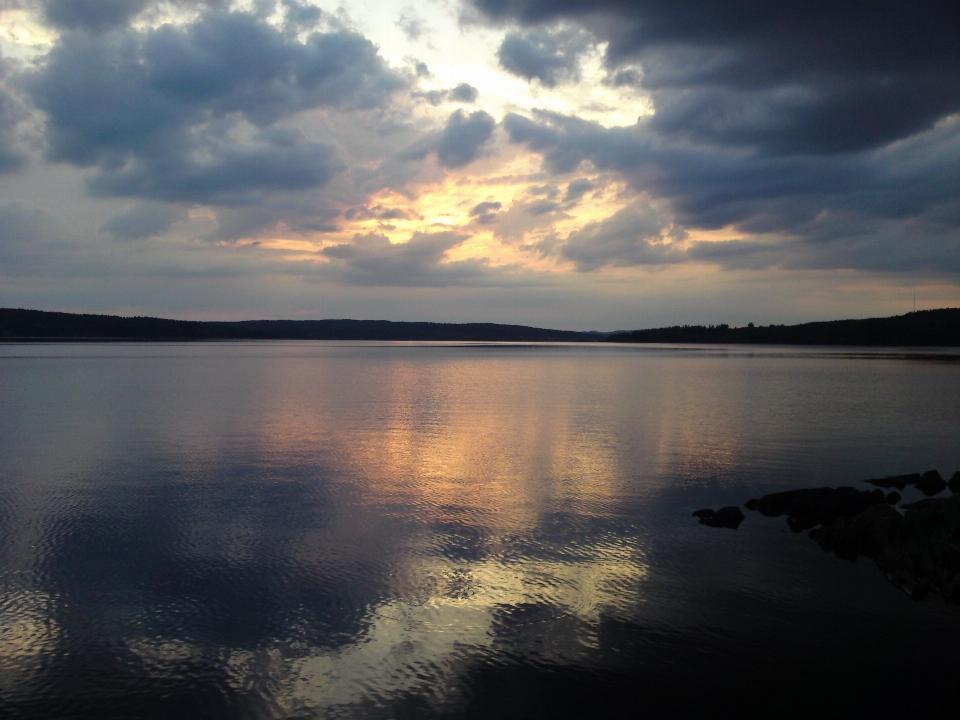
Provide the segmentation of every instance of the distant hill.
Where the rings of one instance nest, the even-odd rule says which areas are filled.
[[[888,318],[816,322],[788,326],[780,325],[732,328],[724,324],[713,326],[679,326],[614,333],[578,332],[489,323],[458,324],[372,320],[259,320],[228,322],[185,321],[146,317],[130,317],[52,312],[21,309],[0,309],[0,340],[152,340],[156,341],[225,340],[311,340],[573,342],[665,343],[754,344],[882,346],[960,346],[960,308],[921,311]]]
[[[681,326],[616,333],[607,338],[609,342],[632,343],[683,343],[750,344],[828,345],[884,346],[960,346],[960,308],[951,308],[913,312],[895,317],[805,323],[791,326],[778,325],[732,328],[725,324],[714,326]]]
[[[123,317],[104,315],[78,314],[19,309],[0,309],[0,340],[28,339],[37,340],[351,340],[406,341],[595,342],[604,339],[608,334],[553,330],[522,326],[487,323],[452,324],[421,322],[396,322],[376,320],[259,320],[228,322],[185,321],[145,317]]]

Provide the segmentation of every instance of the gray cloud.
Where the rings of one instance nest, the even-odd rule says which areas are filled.
[[[320,107],[350,110],[384,107],[393,91],[405,86],[407,80],[387,67],[370,41],[352,32],[311,33],[303,43],[268,25],[255,14],[213,12],[184,27],[166,25],[148,31],[118,30],[97,38],[83,32],[65,32],[27,85],[36,105],[47,114],[47,135],[50,159],[99,168],[89,183],[94,193],[237,203],[253,192],[318,188],[343,167],[331,145],[304,140],[298,133],[270,127],[301,110]]]
[[[500,210],[502,207],[502,203],[493,201],[488,201],[486,202],[482,202],[476,205],[470,212],[471,216],[476,216],[491,212]]]
[[[149,204],[134,207],[115,216],[105,223],[102,229],[118,240],[137,240],[161,235],[167,231],[179,214],[176,210],[168,207]]]
[[[682,262],[686,254],[661,234],[670,221],[647,203],[639,203],[621,210],[603,221],[589,224],[569,235],[560,247],[561,257],[574,262],[579,271],[594,270],[607,265],[619,266],[658,265]]]
[[[554,31],[534,30],[523,33],[508,32],[498,51],[499,63],[504,69],[529,81],[536,79],[546,87],[553,87],[562,82],[579,80],[580,56],[589,47],[584,33],[563,29]]]
[[[261,204],[220,207],[216,210],[217,228],[206,237],[210,241],[231,241],[241,238],[252,238],[267,233],[275,233],[282,222],[285,231],[299,234],[332,232],[339,229],[336,223],[340,213],[337,209],[313,198],[296,200],[287,197],[282,200]]]
[[[412,97],[425,99],[430,105],[437,106],[448,101],[464,103],[471,103],[475,102],[479,95],[479,91],[474,87],[466,83],[461,83],[451,89],[441,89],[426,91],[420,91],[412,93]]]
[[[470,215],[475,218],[477,223],[483,225],[491,224],[497,220],[497,213],[502,207],[502,203],[495,201],[480,202],[470,211]]]
[[[397,287],[442,287],[478,283],[491,273],[485,261],[476,259],[446,263],[442,263],[448,251],[460,245],[471,236],[452,232],[416,233],[405,243],[392,244],[387,237],[375,234],[354,237],[353,242],[324,248],[321,252],[332,261],[323,273],[328,277],[344,284]]]
[[[456,102],[471,103],[475,102],[479,95],[479,91],[474,87],[466,83],[460,83],[450,91],[450,99]]]
[[[294,28],[301,29],[311,29],[317,25],[322,16],[322,10],[318,7],[314,5],[296,0],[282,0],[282,4],[285,12],[285,19],[288,24]]]
[[[261,191],[292,191],[320,187],[326,184],[334,174],[346,168],[333,146],[327,144],[301,141],[288,146],[266,143],[253,147],[228,144],[224,147],[215,147],[208,153],[210,160],[197,159],[191,155],[175,155],[165,158],[148,158],[118,171],[104,171],[89,182],[89,190],[96,195],[128,197],[135,196],[171,201],[220,203],[228,205],[249,202]]]
[[[44,0],[43,7],[44,17],[48,23],[57,27],[67,29],[81,28],[96,32],[126,25],[132,17],[138,14],[149,4],[151,0]]]
[[[560,208],[560,203],[545,199],[532,202],[525,207],[526,212],[532,215],[542,215],[554,212]]]
[[[468,115],[460,109],[450,116],[437,144],[437,155],[439,163],[444,167],[460,167],[468,164],[478,157],[484,145],[491,137],[496,124],[495,119],[484,111],[479,110]]]
[[[407,8],[402,12],[397,21],[396,24],[403,32],[409,40],[414,41],[419,40],[419,38],[430,31],[424,20],[411,8]]]
[[[588,158],[599,169],[628,169],[639,165],[649,154],[649,140],[642,138],[630,128],[605,128],[599,124],[560,114],[538,111],[533,119],[510,112],[504,117],[503,126],[512,141],[525,144],[532,150],[542,153],[548,171],[557,174],[573,172]]]
[[[6,254],[25,245],[42,240],[50,225],[49,217],[43,211],[26,209],[21,203],[7,203],[0,206],[0,250]]]
[[[25,164],[26,158],[23,152],[18,146],[16,135],[17,127],[29,117],[29,112],[22,101],[8,84],[13,74],[9,62],[0,57],[0,174],[17,170]]]
[[[564,198],[564,202],[575,202],[582,198],[588,192],[595,188],[594,183],[586,178],[579,178],[569,182]]]
[[[32,270],[48,271],[68,247],[61,232],[47,211],[29,208],[18,202],[0,204],[0,275],[13,275]]]

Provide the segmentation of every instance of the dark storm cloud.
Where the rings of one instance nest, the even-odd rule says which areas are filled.
[[[167,231],[178,216],[178,212],[171,208],[155,205],[140,205],[113,217],[103,225],[103,230],[119,240],[134,240],[152,237],[163,234]]]
[[[934,129],[878,150],[824,157],[801,155],[776,156],[723,147],[666,142],[642,123],[632,128],[608,128],[575,118],[540,111],[530,118],[510,114],[502,121],[508,136],[542,155],[546,169],[559,175],[574,172],[585,163],[596,169],[619,172],[638,190],[669,201],[676,221],[688,228],[714,229],[731,226],[744,233],[778,233],[795,241],[779,246],[764,245],[704,246],[688,256],[734,267],[749,255],[749,264],[820,267],[835,261],[837,267],[901,270],[919,269],[947,271],[956,264],[954,238],[960,231],[960,118],[943,122]],[[582,235],[578,243],[603,242],[606,248],[595,257],[580,252],[573,258],[583,268],[605,258],[616,265],[617,244]],[[633,257],[633,249],[623,248],[624,258]]]
[[[393,91],[405,86],[407,80],[387,67],[370,41],[353,32],[310,33],[303,42],[274,28],[254,14],[213,12],[186,26],[167,25],[141,32],[126,28],[96,37],[82,31],[65,33],[27,84],[36,105],[46,113],[49,158],[82,166],[95,166],[101,171],[90,180],[91,190],[98,194],[135,195],[162,199],[237,202],[257,191],[293,190],[320,187],[343,167],[332,146],[304,139],[298,132],[276,128],[274,124],[300,111],[320,107],[350,110],[385,107]]]
[[[729,145],[754,147],[770,153],[833,153],[872,148],[931,127],[936,120],[960,109],[960,4],[946,0],[874,3],[826,2],[796,2],[788,0],[696,0],[680,3],[669,0],[561,0],[471,0],[472,5],[492,19],[529,25],[577,21],[608,44],[606,61],[613,73],[638,64],[643,73],[632,78],[652,92],[659,113],[653,124],[657,130]]]
[[[537,78],[544,87],[553,87],[565,81],[575,81],[579,79],[579,69],[580,55],[589,47],[584,33],[567,30],[546,31],[542,30],[533,30],[523,33],[510,32],[506,35],[498,51],[499,64],[507,71],[531,81]]]
[[[643,132],[643,126],[607,128],[573,117],[541,112],[532,119],[513,114],[507,115],[502,123],[512,141],[524,143],[542,155],[549,172],[572,173],[585,162],[600,170],[615,170],[627,177],[638,191],[647,191],[672,200],[684,222],[696,227],[716,228],[735,223],[753,232],[790,229],[826,210],[852,210],[878,216],[907,216],[957,204],[960,183],[960,120],[951,122],[914,138],[873,152],[824,158],[804,156],[767,156],[729,149],[666,144]]]
[[[442,263],[448,251],[462,244],[471,236],[450,232],[415,233],[408,242],[392,244],[386,236],[375,234],[356,236],[352,242],[324,248],[321,252],[332,261],[324,270],[325,275],[343,284],[402,287],[443,287],[476,283],[491,274],[485,261],[475,259],[446,263]]]
[[[468,115],[460,109],[450,116],[441,134],[436,148],[438,160],[442,167],[454,168],[464,166],[477,159],[484,145],[491,137],[496,124],[495,119],[484,111],[479,110]]]

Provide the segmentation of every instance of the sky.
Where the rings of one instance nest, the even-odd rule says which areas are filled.
[[[613,330],[690,323],[765,324],[890,315],[960,303],[960,5],[955,2],[719,0],[452,0],[337,2],[305,0],[0,0],[0,307],[202,319],[335,318],[517,323],[566,329]]]

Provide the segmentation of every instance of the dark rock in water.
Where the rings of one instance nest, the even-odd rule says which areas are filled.
[[[887,499],[882,490],[860,491],[851,487],[821,488],[787,491],[764,496],[757,501],[756,508],[764,516],[776,516],[787,515],[788,526],[795,532],[801,532],[819,525],[828,524],[841,517],[854,515],[873,505],[886,503]]]
[[[700,509],[692,513],[693,516],[701,518],[713,516],[715,513],[715,511],[711,509]]]
[[[898,492],[894,490],[889,493],[885,498],[885,502],[890,505],[895,505],[903,498]]]
[[[749,499],[743,506],[750,510],[756,511],[758,507],[759,503],[759,499]],[[958,472],[957,475],[960,476],[960,472]]]
[[[936,470],[931,470],[924,473],[916,484],[917,488],[923,492],[928,497],[938,494],[947,488],[947,484]]]
[[[946,482],[951,492],[956,493],[960,493],[960,471],[956,471],[949,481]]]
[[[887,477],[887,478],[868,480],[864,481],[877,487],[886,489],[895,488],[901,491],[905,489],[907,485],[912,485],[921,480],[921,475],[918,473],[904,475]]]
[[[735,506],[729,506],[720,509],[708,515],[700,515],[700,523],[713,527],[721,527],[733,529],[737,529],[745,518],[741,510]],[[705,511],[697,511],[700,513]]]

